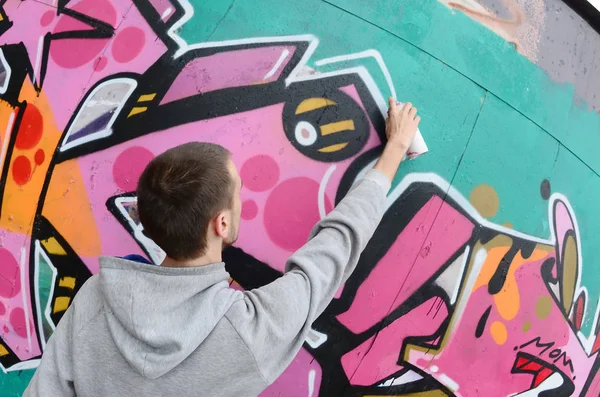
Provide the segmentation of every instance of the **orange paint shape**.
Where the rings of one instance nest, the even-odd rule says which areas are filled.
[[[101,252],[101,242],[100,237],[93,214],[86,188],[77,161],[73,159],[56,165],[52,174],[42,211],[42,215],[48,219],[76,253],[80,256],[99,256]]]
[[[0,163],[6,164],[9,168],[2,200],[2,213],[0,219],[0,228],[13,233],[30,234],[41,191],[48,172],[49,162],[45,161],[40,165],[36,164],[34,158],[36,151],[41,150],[49,154],[53,153],[61,137],[61,132],[55,124],[53,115],[46,96],[43,91],[39,95],[33,88],[30,82],[26,80],[23,85],[20,94],[19,99],[27,104],[15,110],[24,115],[34,115],[30,117],[23,117],[20,126],[15,125],[9,130],[4,129],[2,143],[8,142],[14,134],[23,134],[24,143],[18,147],[13,147],[10,160],[4,157],[8,151],[2,144]]]
[[[515,272],[524,265],[531,262],[535,262],[545,258],[548,254],[546,251],[535,249],[531,255],[531,256],[525,259],[521,256],[521,252],[518,252],[510,266],[508,272],[504,285],[500,292],[493,297],[498,311],[502,318],[506,320],[511,320],[515,318],[519,311],[520,307],[520,294],[515,275]]]
[[[509,267],[506,279],[500,292],[494,295],[494,300],[496,308],[503,319],[509,321],[515,318],[519,311],[520,307],[520,295],[515,274],[518,269],[527,263],[539,261],[547,256],[548,252],[541,249],[534,249],[530,257],[526,259],[522,258],[521,251],[517,253]],[[488,255],[478,278],[473,289],[473,292],[482,287],[487,287],[491,279],[510,247],[506,246],[504,247],[495,247],[489,250]]]
[[[490,333],[496,344],[501,345],[502,345],[507,342],[508,336],[508,332],[506,327],[502,322],[496,321],[491,324],[490,329]]]

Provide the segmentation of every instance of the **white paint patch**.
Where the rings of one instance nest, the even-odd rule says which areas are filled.
[[[308,397],[313,397],[314,391],[314,387],[316,375],[316,371],[313,369],[312,368],[309,372],[308,377]]]
[[[6,93],[9,84],[12,71],[10,66],[3,53],[3,51],[0,47],[0,62],[6,74],[4,79],[1,83],[0,88],[0,94],[2,94]]]
[[[170,7],[166,9],[161,16],[161,20],[165,21],[171,14],[173,12],[173,8]]]
[[[435,284],[445,290],[449,297],[452,305],[456,302],[460,288],[461,282],[463,279],[466,266],[469,256],[470,246],[467,246],[463,254],[456,258],[455,261],[446,268],[435,281]]]
[[[459,387],[458,383],[445,374],[441,374],[440,376],[439,374],[439,381],[442,383],[454,392],[456,392],[459,388]]]
[[[317,331],[313,329],[311,329],[308,334],[306,340],[305,340],[307,344],[313,348],[317,348],[327,341],[328,338],[326,334]]]
[[[265,76],[263,80],[267,80],[273,76],[281,66],[290,53],[290,51],[286,49],[282,51],[282,53],[278,60],[273,67]]]
[[[556,389],[560,387],[563,383],[563,379],[559,373],[556,372],[553,374],[537,386],[536,388],[528,390],[522,393],[512,395],[514,396],[527,397],[537,397],[541,392]]]
[[[414,382],[423,379],[423,377],[419,374],[414,371],[410,370],[403,374],[399,377],[392,380],[391,385],[392,386],[402,385]]]

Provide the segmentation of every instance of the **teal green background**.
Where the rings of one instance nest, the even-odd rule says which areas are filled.
[[[588,310],[585,316],[583,331],[586,335],[590,332],[600,290],[600,253],[596,248],[599,227],[594,222],[600,219],[600,212],[597,201],[600,196],[600,156],[596,154],[600,141],[600,117],[574,98],[573,86],[552,82],[544,71],[515,51],[514,47],[486,28],[459,12],[455,12],[434,0],[389,0],[385,1],[345,0],[322,1],[318,0],[286,1],[276,0],[189,0],[194,8],[194,16],[181,30],[180,35],[190,43],[263,36],[313,34],[320,39],[320,44],[308,65],[314,67],[314,60],[372,49],[379,50],[390,71],[400,100],[413,102],[418,107],[422,118],[421,129],[431,153],[402,167],[397,179],[411,172],[434,172],[450,182],[467,198],[474,187],[483,183],[494,186],[500,200],[500,210],[491,220],[499,224],[510,222],[516,230],[543,238],[549,238],[548,202],[541,197],[540,184],[545,178],[550,181],[553,193],[561,193],[569,199],[578,220],[583,260],[582,282],[589,292]],[[32,375],[33,370],[0,375],[0,396],[19,396]],[[389,95],[385,79],[374,62],[362,62],[371,72],[384,96]]]

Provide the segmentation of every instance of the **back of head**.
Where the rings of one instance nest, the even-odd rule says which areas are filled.
[[[150,162],[140,177],[137,189],[139,218],[144,228],[145,234],[161,247],[170,258],[178,260],[187,260],[196,258],[204,254],[207,244],[207,231],[210,220],[221,211],[230,208],[233,194],[233,182],[228,166],[230,154],[225,148],[211,143],[191,142],[170,149],[156,157]]]

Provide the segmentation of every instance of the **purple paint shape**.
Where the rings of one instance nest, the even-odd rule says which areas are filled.
[[[114,111],[108,112],[101,115],[76,132],[70,135],[65,143],[67,143],[102,130],[106,128],[109,124],[110,120],[114,114]]]
[[[294,46],[273,46],[224,52],[191,60],[182,70],[176,78],[160,103],[161,105],[184,98],[226,88],[239,87],[273,82],[280,78],[281,73],[291,58],[295,50]]]

